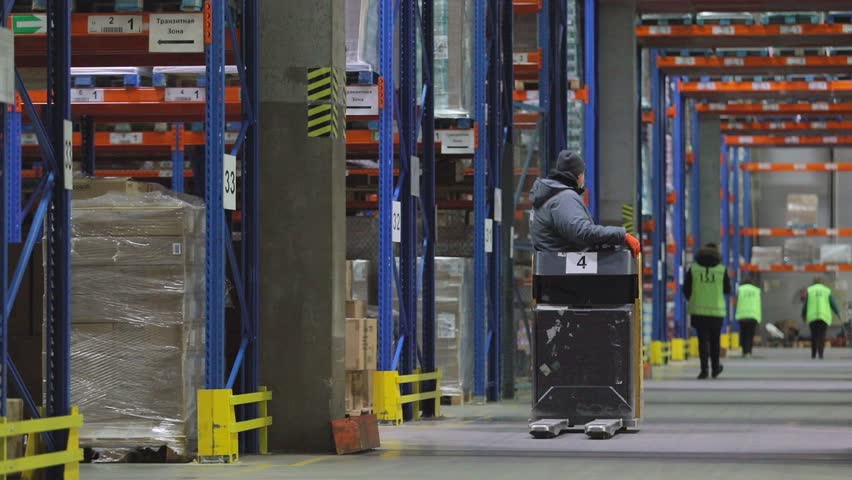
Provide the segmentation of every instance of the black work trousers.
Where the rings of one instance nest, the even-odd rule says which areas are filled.
[[[723,318],[697,315],[691,316],[691,325],[696,329],[699,343],[699,351],[701,368],[701,372],[710,372],[708,367],[712,366],[713,371],[718,371],[720,367],[720,353],[721,349],[720,342],[721,331],[723,324]]]
[[[743,319],[738,321],[740,328],[740,341],[743,355],[750,355],[752,352],[755,334],[758,323],[755,319]]]
[[[821,360],[824,355],[824,350],[827,330],[828,326],[827,323],[821,320],[817,320],[809,323],[809,326],[811,334],[811,341],[812,359],[818,356]]]

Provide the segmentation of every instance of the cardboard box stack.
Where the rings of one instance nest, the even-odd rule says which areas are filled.
[[[129,193],[125,190],[83,200],[75,200],[72,205],[72,268],[71,389],[72,403],[78,405],[87,422],[80,433],[83,446],[110,450],[115,449],[168,446],[177,456],[192,453],[196,443],[196,390],[204,385],[205,244],[204,207],[200,199],[163,192]]]
[[[474,335],[473,314],[473,263],[471,258],[451,257],[435,257],[436,366],[442,371],[441,391],[443,396],[464,397],[472,391],[473,383],[473,339]]]
[[[345,356],[344,360],[346,373],[345,404],[346,413],[352,417],[372,412],[373,373],[377,367],[377,319],[367,318],[367,296],[369,289],[367,273],[369,269],[369,261],[363,260],[347,260],[346,290],[347,294],[345,336]]]

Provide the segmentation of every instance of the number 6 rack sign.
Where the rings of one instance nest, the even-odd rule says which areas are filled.
[[[581,252],[579,253],[566,253],[566,274],[597,274],[598,268],[598,257],[596,252]]]

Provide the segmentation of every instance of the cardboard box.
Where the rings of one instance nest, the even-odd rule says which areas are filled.
[[[345,407],[347,415],[353,416],[357,416],[363,413],[372,411],[372,378],[373,372],[369,371],[354,371],[352,372],[346,372]]]
[[[346,319],[345,342],[345,367],[347,371],[375,370],[377,366],[377,319],[363,319]]]
[[[125,177],[92,178],[90,177],[80,177],[74,179],[73,183],[72,200],[82,200],[94,198],[110,193],[116,192],[120,193],[165,191],[164,186],[154,183],[138,182]]]
[[[367,315],[367,305],[365,301],[359,300],[351,300],[346,302],[346,318],[365,318]]]

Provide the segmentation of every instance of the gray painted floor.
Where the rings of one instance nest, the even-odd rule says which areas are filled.
[[[605,441],[593,441],[583,435],[569,434],[550,440],[533,440],[526,432],[528,402],[518,402],[445,408],[445,419],[381,428],[383,449],[367,454],[343,457],[276,455],[244,459],[240,464],[224,466],[178,465],[85,465],[83,479],[148,480],[230,479],[257,480],[285,478],[324,479],[397,479],[404,476],[421,479],[517,479],[532,474],[539,478],[581,478],[585,480],[620,478],[760,480],[813,479],[852,479],[852,349],[833,349],[824,361],[812,361],[804,350],[760,350],[755,359],[726,358],[724,377],[714,381],[696,381],[697,366],[692,362],[666,366],[655,371],[656,380],[646,383],[646,416],[642,431]]]

